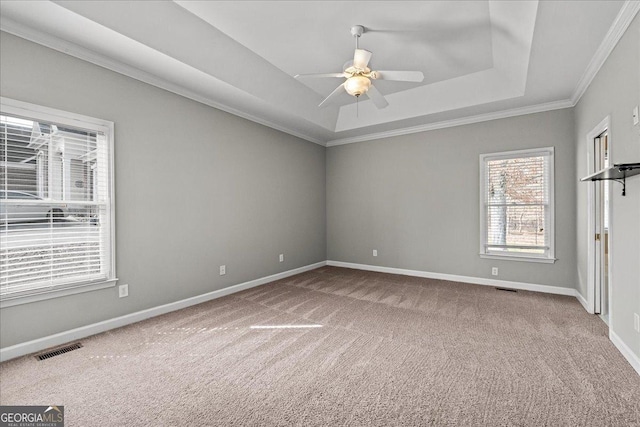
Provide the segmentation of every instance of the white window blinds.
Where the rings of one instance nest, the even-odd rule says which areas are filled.
[[[3,300],[107,281],[114,278],[112,247],[111,162],[110,128],[77,120],[54,121],[45,119],[37,111],[19,110],[20,116],[7,111],[12,109],[4,105],[0,115],[0,296]]]
[[[535,150],[526,150],[504,153],[487,154],[481,156],[481,254],[515,257],[542,258],[552,259],[554,255],[553,240],[553,147]]]

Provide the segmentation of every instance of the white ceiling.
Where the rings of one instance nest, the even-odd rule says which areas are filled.
[[[330,145],[428,129],[491,118],[572,106],[638,9],[638,2],[608,1],[441,1],[407,2],[215,1],[136,1],[122,2],[96,1],[1,1],[0,6],[1,29],[216,107],[318,143]],[[359,46],[373,52],[371,68],[386,70],[421,70],[425,76],[423,83],[374,82],[390,103],[381,111],[362,98],[356,108],[355,99],[345,94],[336,103],[323,109],[317,106],[342,80],[338,79],[294,80],[295,74],[342,71],[342,65],[352,57],[356,42],[349,32],[352,25],[363,25],[366,29]]]

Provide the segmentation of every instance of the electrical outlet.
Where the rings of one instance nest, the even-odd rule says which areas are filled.
[[[128,297],[129,293],[128,288],[128,284],[124,284],[119,286],[119,298],[121,298]]]
[[[634,313],[634,327],[635,331],[640,333],[640,316],[638,313]]]
[[[226,267],[225,265],[221,265],[219,268],[219,273],[221,276],[226,274]]]
[[[284,254],[280,254],[279,257],[279,262],[282,262],[280,263],[284,262]]]
[[[376,257],[378,256],[378,252],[375,248],[373,251],[373,256]]]
[[[494,276],[498,276],[498,271],[499,271],[497,267],[493,267],[491,271],[491,274]]]

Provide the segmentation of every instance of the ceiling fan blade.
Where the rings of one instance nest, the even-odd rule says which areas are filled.
[[[345,78],[345,74],[343,73],[317,73],[313,74],[299,74],[295,76],[296,79],[303,78]]]
[[[374,85],[371,85],[366,93],[367,95],[378,109],[381,109],[386,107],[389,105],[387,101],[384,96],[380,93]]]
[[[342,93],[345,92],[344,83],[340,85],[332,92],[332,93],[319,104],[319,107],[325,106],[328,102],[329,103],[335,98]]]
[[[367,66],[373,53],[363,49],[356,49],[354,55],[353,66],[359,69],[364,70]]]
[[[381,70],[372,72],[372,78],[380,80],[400,81],[415,82],[422,82],[424,78],[423,72],[419,71],[384,71]]]

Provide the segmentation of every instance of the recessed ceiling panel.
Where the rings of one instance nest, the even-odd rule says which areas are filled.
[[[176,1],[182,6],[251,50],[291,76],[298,74],[342,71],[343,64],[352,58],[356,42],[349,30],[354,25],[362,25],[367,29],[359,41],[360,47],[372,51],[371,68],[382,70],[419,70],[425,74],[423,83],[407,83],[380,81],[375,84],[384,95],[488,69],[493,67],[491,25],[488,1],[460,2],[285,2],[224,1],[220,2]],[[322,96],[326,96],[341,83],[342,79],[306,79],[300,83],[305,84]],[[354,98],[344,94],[341,102],[353,102]]]

